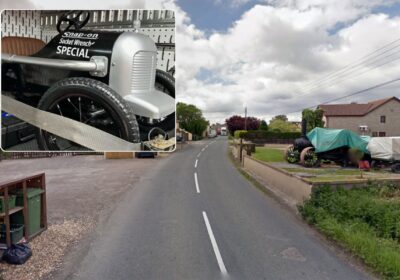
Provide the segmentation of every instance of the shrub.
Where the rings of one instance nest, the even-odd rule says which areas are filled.
[[[238,139],[240,138],[244,138],[246,136],[247,132],[246,130],[236,130],[234,133],[234,138]]]
[[[400,202],[390,201],[374,198],[377,191],[377,187],[372,187],[365,189],[353,189],[351,190],[339,189],[335,191],[328,187],[324,187],[315,191],[310,200],[303,206],[308,207],[321,208],[329,214],[336,218],[340,222],[345,222],[357,220],[364,222],[374,229],[379,237],[388,238],[400,241]]]
[[[371,266],[381,273],[388,279],[400,279],[400,213],[399,188],[392,185],[385,186],[371,186],[364,188],[347,190],[343,189],[337,189],[336,191],[329,187],[322,187],[317,189],[312,193],[311,198],[298,208],[300,213],[307,222],[314,225],[325,234],[344,245],[365,261],[365,263]]]
[[[247,131],[243,136],[244,139],[249,140],[261,140],[266,139],[264,140],[271,139],[295,139],[301,137],[301,132],[288,132],[272,131],[255,130],[251,131]]]

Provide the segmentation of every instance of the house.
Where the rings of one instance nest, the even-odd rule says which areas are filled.
[[[176,136],[182,139],[182,141],[192,141],[193,137],[192,133],[189,132],[185,130],[179,126],[179,121],[177,121],[176,124]]]
[[[323,119],[326,127],[328,128],[349,129],[361,135],[378,136],[400,136],[400,99],[396,97],[391,97],[364,103],[337,104],[327,105],[319,105],[318,107],[324,111]]]

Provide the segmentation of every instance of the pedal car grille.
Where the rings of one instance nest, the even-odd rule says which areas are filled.
[[[131,76],[131,92],[140,91],[145,91],[150,90],[154,88],[155,81],[156,61],[156,53],[147,51],[140,51],[135,54],[133,61],[133,64]]]

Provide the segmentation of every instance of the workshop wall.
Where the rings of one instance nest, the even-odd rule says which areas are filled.
[[[41,39],[40,13],[36,11],[27,11],[17,10],[13,11],[7,10],[1,13],[1,37],[9,36],[28,37],[32,38]]]
[[[90,20],[84,29],[89,29],[115,31],[134,31],[135,23],[140,22],[139,32],[148,35],[156,44],[158,49],[157,66],[158,69],[174,74],[175,70],[175,15],[174,11],[168,10],[93,10],[91,14]],[[7,10],[2,13],[1,37],[10,36],[31,37],[41,39],[47,43],[58,33],[56,27],[58,19],[62,11],[15,11]]]

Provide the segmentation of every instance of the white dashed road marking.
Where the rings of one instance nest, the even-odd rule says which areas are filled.
[[[210,224],[206,213],[207,212],[203,211],[203,216],[206,226],[211,242],[217,261],[221,272],[225,277],[228,274],[221,255],[215,238]]]
[[[194,177],[196,189],[197,193],[201,193],[200,192],[197,176],[197,173],[194,173]]]

